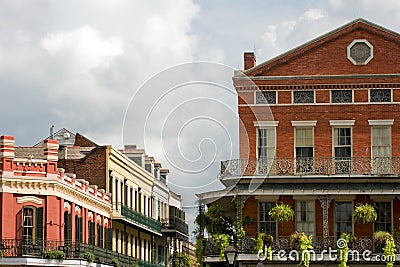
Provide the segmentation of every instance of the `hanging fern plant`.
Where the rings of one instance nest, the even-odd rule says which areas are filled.
[[[358,203],[355,207],[353,214],[354,220],[357,223],[361,223],[359,222],[366,223],[367,223],[375,221],[377,218],[377,212],[376,212],[374,207],[371,205],[367,203]]]
[[[281,203],[277,205],[270,210],[268,214],[274,219],[278,221],[285,222],[292,220],[294,216],[294,212],[290,205]]]

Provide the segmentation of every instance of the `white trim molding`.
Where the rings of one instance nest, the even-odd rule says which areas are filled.
[[[348,60],[352,62],[355,65],[365,65],[373,58],[374,54],[373,46],[365,39],[355,39],[348,45],[347,50],[347,56]],[[370,50],[370,54],[368,58],[363,62],[356,62],[351,56],[351,48],[357,43],[363,43],[367,46],[368,46]]]
[[[65,209],[69,212],[71,212],[71,206],[68,202],[64,202],[64,209]]]
[[[369,120],[368,119],[369,125],[374,126],[380,126],[393,125],[394,121],[394,119],[387,119],[385,120]]]
[[[355,122],[355,120],[331,120],[329,121],[331,126],[354,126]]]
[[[24,196],[22,197],[18,197],[17,199],[17,203],[20,204],[30,202],[40,205],[42,205],[43,202],[42,199],[39,198],[34,196]]]
[[[318,121],[315,120],[311,121],[291,121],[293,127],[303,127],[307,126],[308,127],[312,126],[316,126],[317,122]]]
[[[255,127],[277,127],[279,123],[279,121],[254,121],[253,123]]]

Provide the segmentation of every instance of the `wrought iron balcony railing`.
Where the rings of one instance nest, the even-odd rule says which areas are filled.
[[[221,162],[221,168],[220,173],[221,177],[236,177],[257,175],[280,176],[285,176],[325,175],[376,175],[400,175],[400,157],[389,157],[369,158],[365,157],[325,158],[317,158],[284,158],[262,159],[234,159]]]
[[[131,267],[133,264],[138,263],[140,267],[159,267],[160,265],[139,260],[133,257],[115,252],[104,248],[88,244],[69,241],[45,240],[37,240],[3,239],[0,242],[0,249],[3,257],[35,257],[39,258],[43,257],[43,251],[51,251],[58,250],[64,252],[65,259],[84,259],[85,252],[90,252],[94,254],[96,262],[107,263],[111,265],[113,264],[113,259],[117,259],[121,266]]]
[[[385,241],[378,241],[370,237],[356,237],[348,243],[349,249],[360,252],[360,254],[368,250],[374,253],[383,253],[383,248],[385,245]],[[336,250],[337,248],[337,237],[313,237],[313,251],[316,253],[322,253],[323,251]],[[280,237],[277,239],[266,245],[271,247],[271,249],[277,253],[280,251],[284,251],[287,253],[294,250],[299,250],[298,243],[293,242],[290,237]],[[255,239],[245,236],[237,246],[238,252],[246,254],[255,253]],[[213,256],[220,255],[220,248],[215,244],[214,239],[210,238],[205,240],[204,249],[204,256]],[[396,254],[400,254],[400,237],[394,237],[396,248]]]
[[[188,224],[187,224],[179,218],[175,217],[171,218],[170,218],[161,221],[163,230],[175,230],[185,235],[188,235]]]
[[[130,221],[137,223],[143,226],[143,227],[158,233],[161,234],[161,222],[158,221],[152,218],[142,214],[127,206],[123,205],[121,205],[121,215],[123,216]]]

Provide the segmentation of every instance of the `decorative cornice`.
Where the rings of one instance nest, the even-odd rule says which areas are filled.
[[[18,197],[17,199],[17,203],[20,204],[30,202],[40,205],[42,205],[43,202],[42,199],[39,198],[34,196],[24,196],[22,197]]]

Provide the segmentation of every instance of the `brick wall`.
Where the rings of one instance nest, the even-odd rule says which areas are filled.
[[[106,162],[106,146],[103,146],[94,148],[84,159],[78,160],[71,160],[59,159],[59,167],[64,168],[66,173],[75,173],[78,179],[83,179],[87,180],[91,184],[97,185],[99,189],[106,189],[106,179],[107,175]]]
[[[247,236],[256,237],[258,234],[258,202],[253,195],[246,200],[246,201],[242,210],[242,219],[247,216],[248,216],[254,219],[253,223],[249,225],[245,225],[244,227]]]
[[[316,120],[317,124],[314,128],[314,157],[332,157],[332,127],[329,122],[331,120],[354,120],[352,144],[353,150],[353,157],[370,157],[371,153],[370,148],[370,138],[371,128],[367,120],[390,119],[394,119],[394,124],[392,127],[392,156],[400,156],[400,128],[396,126],[400,119],[400,105],[396,104],[387,104],[383,105],[371,104],[362,104],[358,105],[339,105],[275,106],[271,106],[270,109],[273,115],[273,120],[280,122],[276,129],[277,133],[277,157],[283,157],[294,158],[294,128],[290,121]],[[239,106],[239,116],[242,126],[240,129],[240,155],[242,158],[248,156],[251,158],[256,158],[256,129],[254,125],[254,121],[259,120],[268,120],[263,113],[266,107],[251,107]],[[247,143],[249,147],[249,152],[247,149]]]

